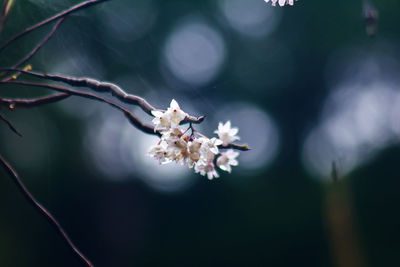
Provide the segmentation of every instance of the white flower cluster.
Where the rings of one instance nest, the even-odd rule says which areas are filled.
[[[276,6],[277,1],[278,2],[280,6],[288,5],[292,5],[290,6],[294,5],[294,1],[296,0],[263,0],[268,3],[269,2],[271,1],[272,5],[272,6]]]
[[[208,179],[218,178],[219,176],[215,168],[215,165],[224,171],[231,172],[231,166],[237,166],[239,162],[235,159],[239,156],[239,152],[230,149],[225,152],[220,152],[218,146],[221,145],[225,146],[235,141],[241,139],[237,136],[238,128],[231,128],[231,122],[219,123],[218,128],[215,132],[219,138],[214,137],[210,139],[193,129],[192,125],[186,130],[180,128],[179,125],[186,117],[188,114],[181,110],[177,102],[173,99],[170,104],[170,106],[165,112],[161,111],[151,111],[155,118],[151,121],[155,124],[155,131],[159,131],[162,134],[160,142],[149,150],[148,155],[158,160],[160,164],[164,164],[172,162],[180,163],[194,169],[196,173],[199,173],[204,176],[207,175]]]

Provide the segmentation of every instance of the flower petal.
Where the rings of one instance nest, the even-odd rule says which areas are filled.
[[[164,113],[161,111],[156,110],[152,110],[151,113],[153,116],[157,117],[161,117]]]
[[[180,109],[179,105],[175,99],[172,99],[170,105],[171,108],[176,109]]]

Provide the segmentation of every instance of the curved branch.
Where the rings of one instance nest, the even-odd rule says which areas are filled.
[[[8,81],[0,82],[0,86],[3,84],[15,84],[24,86],[28,86],[39,87],[61,92],[67,95],[62,95],[62,94],[44,97],[36,99],[19,99],[18,105],[28,107],[38,106],[44,104],[55,102],[64,99],[70,95],[74,95],[106,103],[119,110],[124,113],[125,117],[130,121],[130,123],[138,129],[148,134],[156,135],[160,137],[161,135],[160,131],[155,131],[155,128],[151,125],[145,123],[135,116],[131,111],[124,107],[108,99],[89,92],[85,92],[73,89],[60,86],[39,83],[22,81]],[[219,146],[219,148],[224,149],[228,149],[230,148],[242,151],[247,151],[251,149],[246,145],[240,145],[231,143],[226,146]],[[5,100],[8,104],[13,100],[4,98],[0,100]]]
[[[12,109],[16,108],[17,106],[26,108],[35,107],[60,101],[69,97],[71,95],[67,93],[58,93],[60,94],[56,94],[42,97],[26,99],[27,98],[0,98],[0,105],[6,106]]]
[[[39,87],[49,89],[82,97],[87,98],[106,103],[119,110],[124,113],[124,114],[128,119],[131,123],[133,125],[140,130],[146,133],[160,136],[160,133],[158,131],[154,131],[154,127],[150,125],[144,123],[135,116],[131,111],[124,107],[108,99],[89,92],[84,92],[60,86],[45,84],[32,82],[20,81],[6,81],[4,82],[0,82],[0,85],[11,84],[15,84],[24,86],[28,86]]]
[[[4,44],[0,47],[0,53],[7,47],[12,43],[22,37],[34,30],[35,30],[51,22],[64,17],[72,13],[77,11],[91,6],[109,0],[90,0],[83,2],[76,5],[53,16],[34,25],[25,29],[25,30],[18,34],[17,34],[10,39]]]
[[[124,90],[115,84],[107,82],[103,82],[90,78],[79,78],[57,75],[47,74],[24,70],[20,69],[10,68],[0,69],[3,71],[16,71],[36,77],[45,79],[53,81],[62,82],[72,86],[81,87],[86,87],[99,92],[108,92],[110,93],[124,103],[137,105],[141,107],[143,111],[152,116],[151,111],[157,110],[143,98],[135,95],[126,93]],[[188,115],[182,123],[200,123],[204,120],[205,116],[196,117]]]
[[[53,27],[49,34],[45,36],[45,38],[28,54],[17,63],[13,66],[13,68],[17,68],[22,65],[34,56],[47,41],[50,40],[66,17],[61,17]]]
[[[64,239],[77,257],[87,265],[89,266],[93,266],[89,259],[85,256],[83,254],[73,243],[65,231],[60,224],[55,218],[42,204],[38,202],[35,198],[29,191],[19,177],[17,173],[5,159],[0,155],[0,164],[2,167],[12,179],[17,186],[19,190],[28,201],[44,216],[47,220],[58,232]]]
[[[229,144],[225,146],[221,145],[217,147],[220,149],[233,149],[243,151],[247,151],[251,150],[248,146],[247,144],[241,145],[230,143],[232,144]]]
[[[22,137],[22,135],[13,125],[5,116],[0,113],[0,119],[6,123],[10,129],[12,131],[19,136]]]

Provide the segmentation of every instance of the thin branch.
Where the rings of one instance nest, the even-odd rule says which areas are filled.
[[[137,105],[141,107],[143,111],[152,116],[151,111],[158,110],[155,108],[144,99],[138,96],[131,94],[126,93],[124,90],[115,84],[107,82],[102,82],[94,79],[88,78],[79,78],[57,75],[47,74],[35,72],[12,68],[5,68],[0,71],[16,71],[36,77],[45,79],[53,81],[62,82],[72,86],[82,87],[86,87],[99,92],[108,92],[119,99],[121,101],[125,103]],[[182,123],[188,123],[186,122],[196,123],[200,123],[204,120],[205,116],[196,117],[188,115]]]
[[[221,145],[217,147],[220,149],[235,149],[241,151],[249,151],[250,149],[247,144],[241,145],[230,143],[232,144],[229,144],[225,146]]]
[[[143,122],[134,115],[131,111],[124,107],[106,98],[97,95],[90,92],[85,92],[73,89],[60,86],[39,83],[22,81],[16,81],[12,80],[14,81],[0,82],[0,86],[7,84],[15,84],[24,86],[28,86],[39,87],[57,91],[68,94],[82,97],[106,103],[119,110],[124,113],[124,114],[133,126],[142,131],[146,133],[154,135],[161,136],[160,132],[155,130],[153,126]],[[247,145],[229,144],[226,146],[219,146],[219,148],[224,149],[230,148],[242,151],[246,151],[250,150]]]
[[[17,63],[13,66],[13,68],[17,68],[22,65],[34,56],[47,41],[52,38],[52,37],[55,33],[61,24],[65,19],[67,17],[61,17],[53,27],[51,31],[33,50]]]
[[[49,34],[45,36],[45,38],[38,44],[34,47],[32,51],[23,58],[17,63],[13,66],[13,68],[17,68],[22,65],[33,57],[41,48],[43,46],[47,43],[55,33],[61,24],[65,19],[67,17],[62,17],[64,18],[59,19],[55,25],[54,24],[53,28]],[[7,77],[2,80],[4,81],[8,81],[12,79],[14,78],[12,77],[18,76],[22,73],[20,72],[18,72],[18,73],[12,76]]]
[[[16,134],[21,137],[22,137],[22,135],[13,125],[5,116],[0,113],[0,119],[6,123],[10,129],[11,130]]]
[[[69,97],[71,95],[67,93],[58,93],[60,94],[56,94],[42,97],[26,99],[27,98],[15,98],[11,99],[7,98],[0,98],[0,105],[6,106],[10,108],[11,109],[13,109],[17,107],[21,107],[28,108],[35,107],[60,101]]]
[[[78,4],[53,16],[34,25],[25,29],[25,30],[18,34],[17,34],[10,39],[4,44],[0,47],[0,53],[7,47],[12,43],[22,37],[34,30],[35,30],[47,24],[64,17],[72,13],[77,11],[91,6],[109,0],[89,0]]]
[[[92,267],[93,265],[87,257],[82,254],[82,253],[73,243],[58,221],[55,218],[42,204],[38,202],[35,198],[29,191],[19,177],[17,173],[7,161],[0,155],[0,164],[2,167],[12,179],[17,186],[19,190],[28,201],[38,210],[57,231],[61,235],[77,257],[87,265]]]
[[[45,84],[32,82],[20,81],[8,81],[6,82],[0,82],[0,85],[11,84],[16,84],[24,86],[28,86],[39,87],[53,90],[83,97],[106,103],[119,110],[124,113],[124,114],[133,125],[140,130],[146,133],[160,136],[160,133],[158,131],[154,131],[154,127],[150,125],[144,123],[135,116],[131,111],[124,107],[106,98],[97,95],[90,92],[84,92],[60,86]]]

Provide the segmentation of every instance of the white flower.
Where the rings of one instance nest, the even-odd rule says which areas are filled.
[[[195,166],[195,172],[198,173],[199,173],[204,176],[207,175],[208,180],[212,180],[214,177],[218,179],[219,175],[216,171],[212,162],[205,162],[199,161]]]
[[[201,156],[199,151],[202,145],[201,140],[197,139],[196,138],[193,142],[189,142],[189,146],[188,144],[189,150],[189,167],[192,168],[193,168],[194,164],[198,162]]]
[[[157,130],[162,131],[166,131],[170,129],[171,125],[170,120],[167,114],[161,111],[151,111],[152,115],[155,117],[152,121],[155,125],[154,129],[155,133]]]
[[[231,164],[232,166],[236,166],[239,164],[235,157],[238,157],[239,156],[239,152],[236,152],[231,149],[228,150],[228,151],[221,153],[221,155],[217,160],[217,166],[221,169],[230,173],[231,171]]]
[[[199,138],[199,142],[201,142],[202,143],[201,150],[205,151],[205,150],[209,151],[208,150],[214,154],[218,154],[219,153],[218,146],[222,144],[223,142],[220,140],[214,137],[210,139],[203,137],[201,138]]]
[[[294,4],[294,0],[271,0],[272,6],[276,6],[277,1],[278,2],[280,6],[284,6],[285,4],[292,5]],[[263,0],[268,3],[269,2],[271,1],[269,0]]]
[[[156,158],[159,162],[161,164],[165,164],[171,162],[170,156],[171,156],[169,152],[168,153],[167,148],[162,145],[158,145],[151,147],[151,148],[148,153],[149,156]]]
[[[238,128],[231,128],[231,122],[219,123],[218,129],[214,132],[218,134],[219,138],[214,137],[210,139],[193,129],[191,124],[186,130],[180,129],[179,124],[187,117],[187,113],[181,110],[178,103],[172,98],[170,106],[166,111],[155,110],[151,112],[154,117],[152,121],[155,125],[155,132],[158,131],[161,133],[161,138],[157,145],[153,146],[148,152],[149,156],[153,157],[158,160],[160,164],[169,163],[173,161],[194,168],[195,172],[208,177],[209,180],[220,177],[216,170],[216,165],[220,168],[225,171],[231,172],[231,166],[237,166],[238,162],[236,159],[239,153],[231,150],[221,153],[219,151],[219,146],[223,145],[227,145],[241,138],[235,135],[238,133]],[[187,134],[190,129],[192,134]],[[214,159],[219,155],[218,160]]]
[[[171,127],[171,123],[175,125],[175,126],[179,125],[180,122],[186,118],[187,114],[188,113],[186,113],[180,109],[179,105],[173,98],[170,104],[170,106],[166,112],[155,110],[151,111],[152,115],[155,117],[152,121],[155,125],[154,131],[158,130],[162,132],[168,131]]]
[[[178,127],[174,127],[168,130],[169,131],[164,131],[162,134],[162,139],[167,141],[169,139],[174,138],[178,138],[182,137],[183,134],[182,129],[181,129]]]
[[[180,109],[179,105],[173,98],[170,104],[170,107],[167,109],[166,114],[171,122],[175,124],[175,125],[179,125],[179,123],[183,120],[184,120],[187,115],[187,113],[186,113]]]
[[[167,140],[166,139],[167,145],[167,149],[170,154],[170,158],[174,161],[178,163],[184,164],[186,163],[189,156],[188,144],[186,140],[183,138],[171,138]]]
[[[224,146],[235,141],[236,140],[240,140],[240,137],[236,136],[236,135],[238,132],[238,128],[234,127],[235,128],[231,128],[231,123],[232,122],[228,121],[224,124],[220,122],[218,126],[218,130],[214,131],[219,137],[219,138]]]

